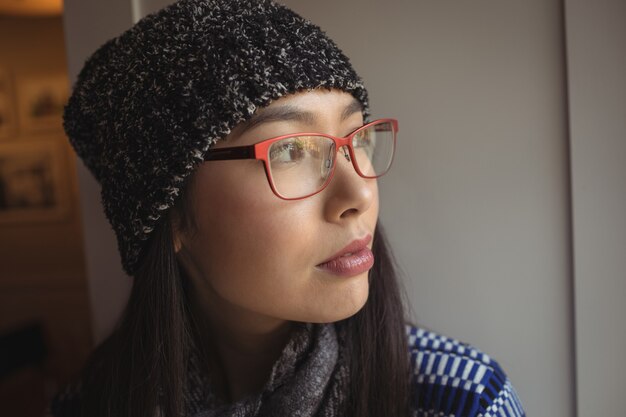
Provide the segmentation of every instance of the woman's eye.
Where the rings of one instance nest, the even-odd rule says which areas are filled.
[[[296,162],[300,160],[304,157],[304,150],[301,143],[297,141],[290,141],[285,143],[281,143],[273,146],[270,152],[270,157],[272,162],[281,163],[285,163]]]
[[[372,132],[368,129],[367,129],[358,133],[355,137],[353,142],[355,147],[366,147],[370,146],[372,139]]]

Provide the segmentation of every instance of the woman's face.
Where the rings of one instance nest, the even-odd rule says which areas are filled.
[[[322,192],[302,200],[283,201],[271,191],[261,160],[206,161],[194,173],[195,177],[191,183],[191,208],[197,229],[196,233],[175,233],[174,243],[179,258],[192,281],[203,308],[218,322],[231,321],[269,326],[288,320],[323,323],[337,321],[353,315],[362,308],[368,297],[368,270],[353,276],[338,276],[317,266],[356,239],[368,235],[373,236],[379,212],[377,180],[361,178],[341,152],[337,156],[334,178]],[[315,90],[282,97],[256,113],[288,105],[309,117],[290,117],[284,120],[271,120],[251,127],[244,132],[241,124],[212,148],[248,145],[279,135],[301,132],[319,132],[342,137],[363,125],[362,113],[354,104],[354,96],[339,90]],[[372,240],[367,245],[371,250]]]

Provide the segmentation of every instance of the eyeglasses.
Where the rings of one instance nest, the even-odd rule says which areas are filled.
[[[362,178],[378,178],[388,171],[393,161],[398,125],[398,120],[391,118],[384,118],[367,123],[343,138],[319,133],[297,133],[280,136],[264,140],[252,145],[209,149],[205,154],[204,160],[258,159],[263,161],[267,179],[274,194],[284,200],[295,200],[309,197],[322,191],[330,182],[334,174],[337,152],[343,148],[344,157],[353,164],[354,169]]]

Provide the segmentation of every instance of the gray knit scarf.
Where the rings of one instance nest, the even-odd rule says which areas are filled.
[[[220,403],[211,386],[209,377],[203,369],[197,356],[192,353],[189,360],[188,385],[185,396],[186,415],[190,417],[314,417],[337,417],[343,415],[342,411],[346,402],[350,376],[345,359],[345,349],[344,336],[338,331],[333,323],[320,324],[296,322],[290,338],[272,369],[269,379],[260,393],[248,396],[230,404]]]

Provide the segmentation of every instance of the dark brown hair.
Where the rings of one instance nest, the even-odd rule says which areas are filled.
[[[198,341],[190,297],[190,286],[177,261],[173,246],[172,227],[190,230],[195,227],[190,196],[189,192],[181,194],[177,204],[155,229],[136,275],[128,302],[112,333],[91,354],[80,375],[80,401],[64,404],[56,398],[50,405],[55,416],[124,417],[153,417],[158,405],[164,417],[176,417],[184,413],[183,394],[188,352]],[[358,417],[410,417],[411,373],[405,325],[410,322],[405,318],[405,307],[410,307],[405,293],[398,280],[396,262],[392,255],[380,220],[375,229],[372,249],[375,257],[375,263],[369,275],[370,288],[367,302],[361,310],[354,315],[336,323],[346,330],[347,358],[352,377],[347,410],[339,415]],[[159,389],[163,390],[163,397],[159,399]],[[191,189],[189,181],[185,190]]]

